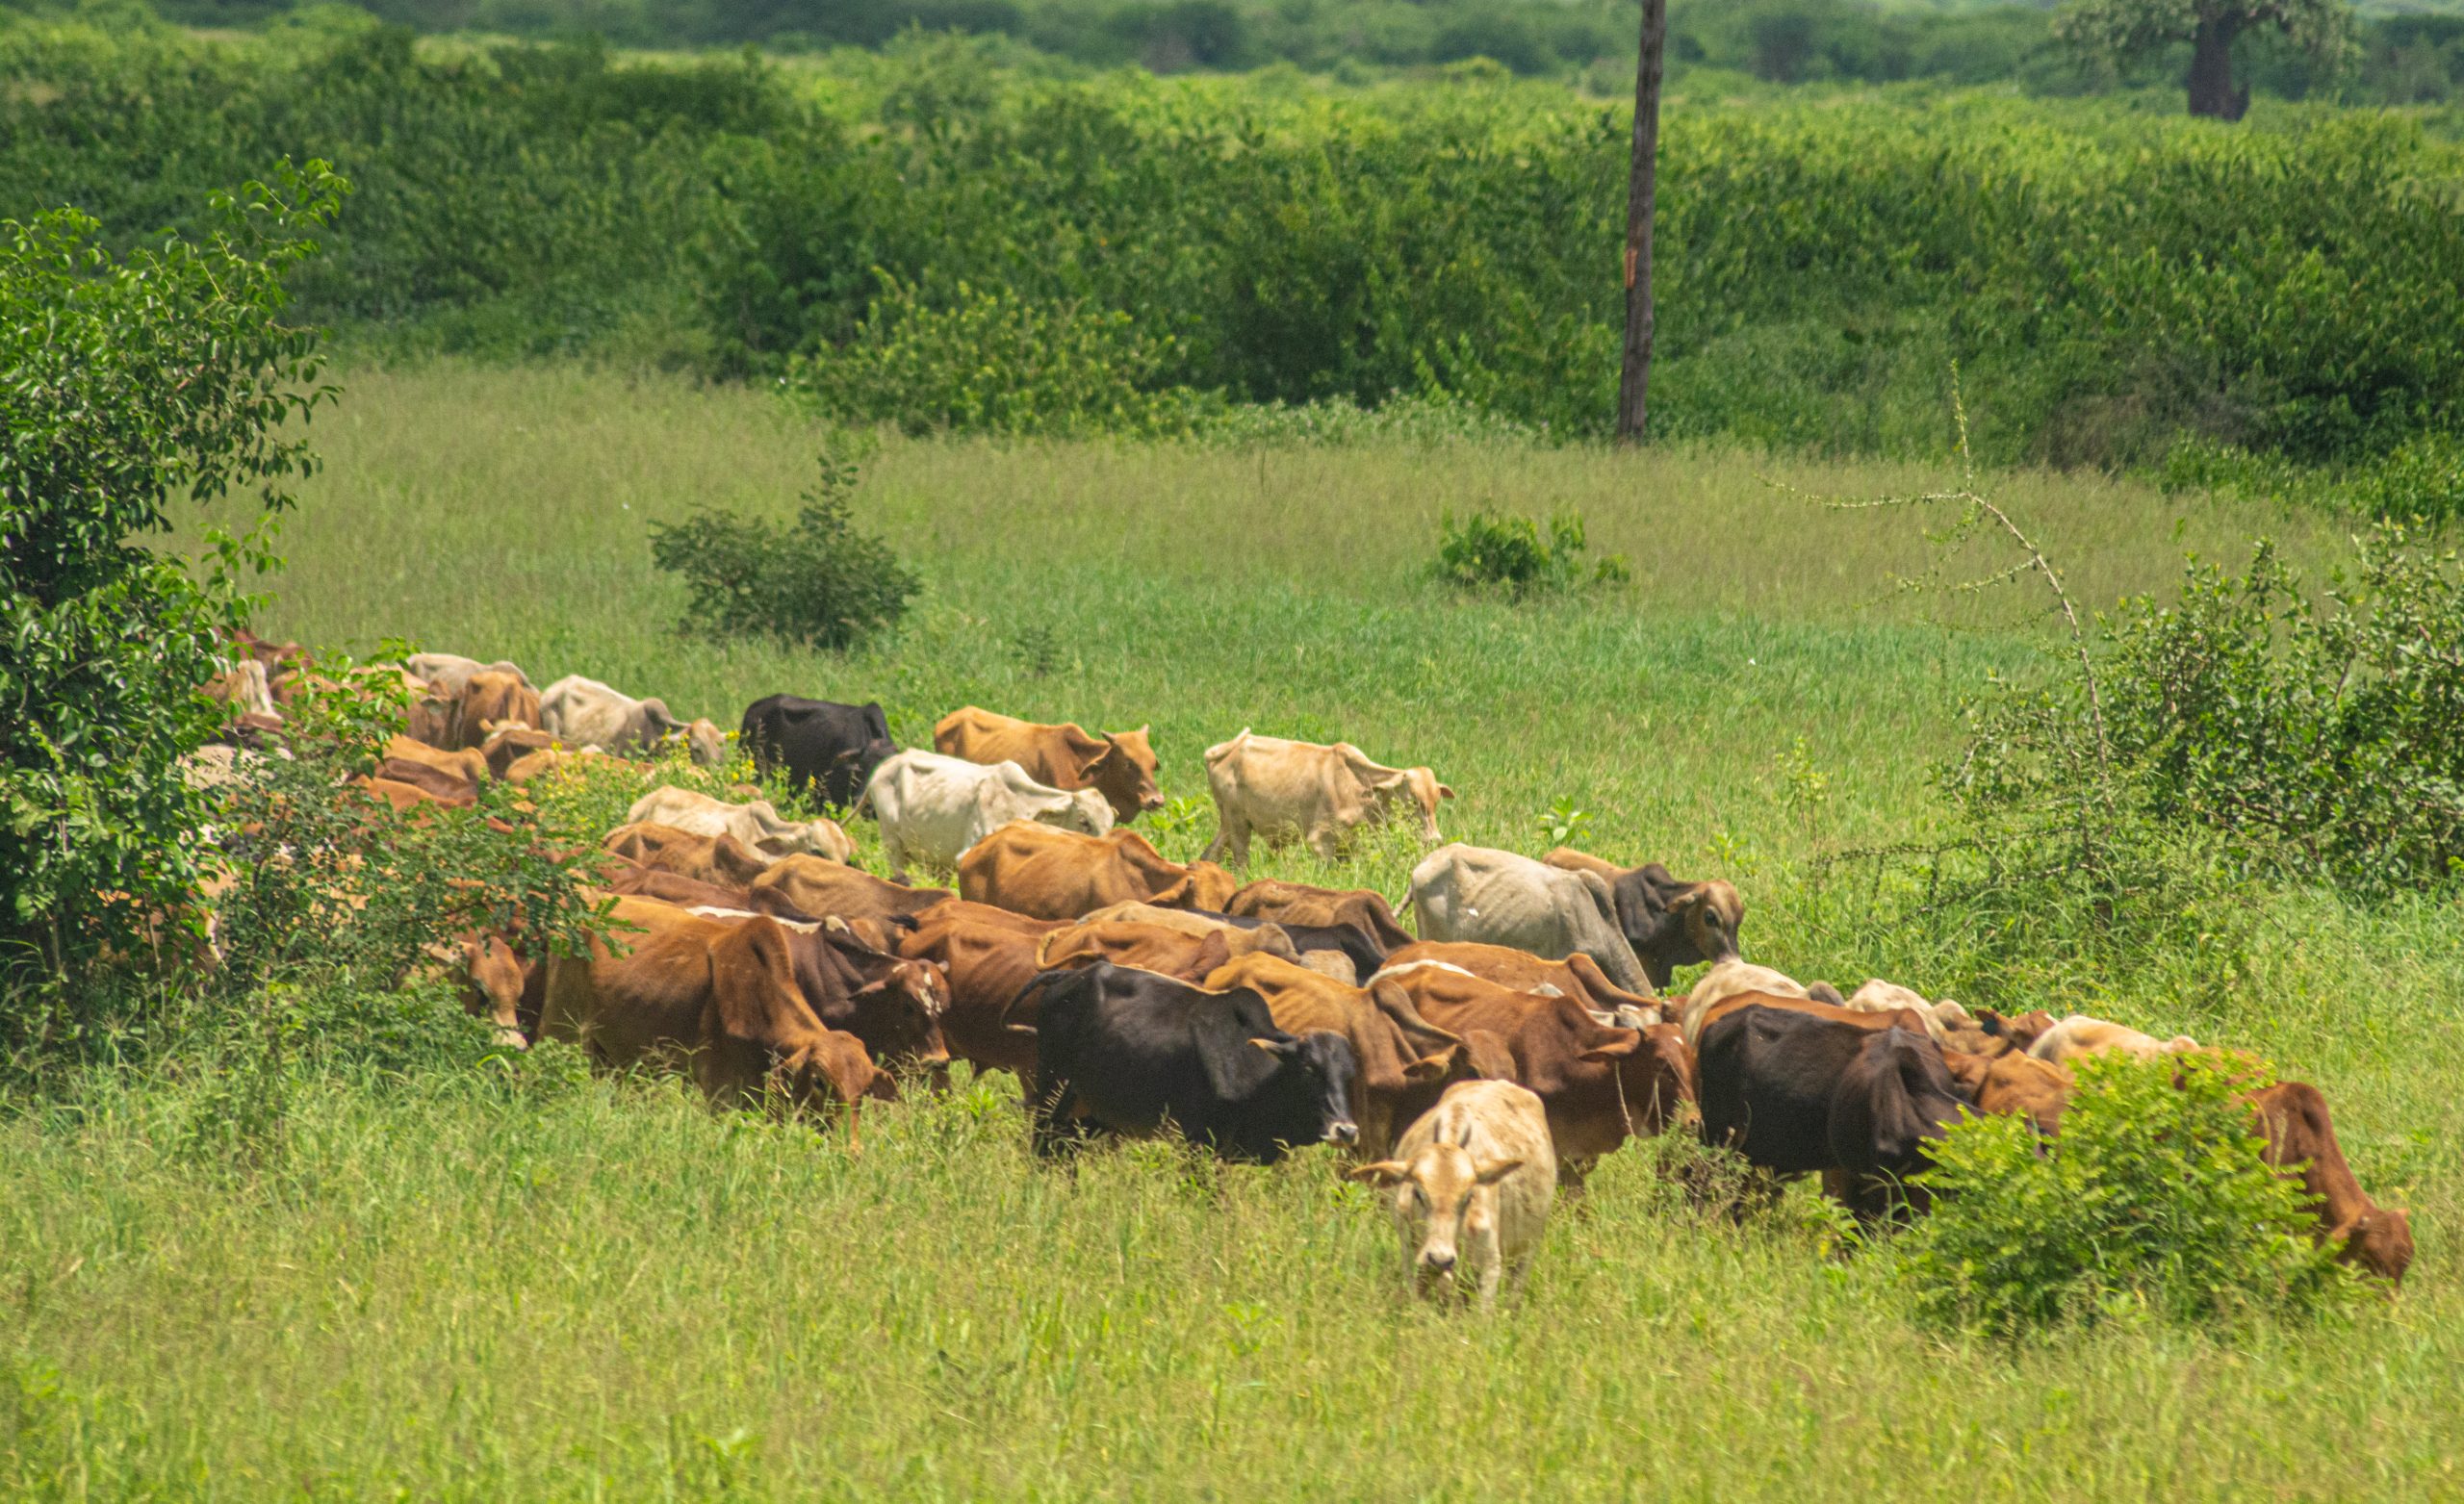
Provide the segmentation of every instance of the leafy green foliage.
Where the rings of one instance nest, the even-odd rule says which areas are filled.
[[[1898,1241],[1904,1271],[1918,1308],[1933,1320],[2007,1336],[2058,1323],[2151,1316],[2192,1325],[2249,1314],[2307,1315],[2352,1298],[2357,1283],[2308,1236],[2311,1220],[2299,1184],[2266,1166],[2244,1093],[2258,1084],[2242,1065],[2214,1056],[2182,1056],[2145,1062],[2112,1052],[2084,1061],[2058,1140],[2040,1140],[2022,1118],[2007,1115],[1972,1119],[1950,1129],[1924,1179],[1937,1195],[1933,1213]]]
[[[1626,579],[1630,572],[1622,556],[1612,555],[1597,561],[1586,574],[1581,556],[1588,548],[1580,514],[1563,510],[1552,515],[1545,535],[1539,523],[1531,518],[1482,507],[1457,524],[1450,511],[1442,516],[1439,556],[1434,568],[1437,578],[1464,589],[1498,589],[1517,598]]]
[[[1548,846],[1580,847],[1586,840],[1595,819],[1593,812],[1580,806],[1573,795],[1561,795],[1536,816],[1535,824],[1541,840]]]
[[[108,947],[133,945],[151,909],[178,905],[200,872],[199,812],[176,767],[218,725],[222,710],[201,693],[217,670],[218,629],[243,625],[257,602],[244,591],[247,577],[271,566],[268,525],[291,501],[286,486],[315,465],[304,440],[282,432],[332,394],[320,383],[316,334],[283,323],[285,274],[317,251],[311,233],[334,214],[344,186],[319,163],[289,171],[213,200],[211,233],[113,257],[98,244],[100,226],[72,210],[0,226],[0,701],[12,708],[0,740],[0,933],[14,964],[35,954],[56,975]],[[250,507],[244,532],[214,531],[210,553],[194,573],[148,547],[186,498],[211,504],[238,492]]]
[[[805,494],[795,523],[788,527],[704,504],[682,523],[652,524],[650,545],[657,568],[683,577],[691,599],[680,629],[770,636],[783,642],[842,650],[896,626],[923,583],[880,538],[856,529],[850,498],[859,478],[855,465],[824,455],[818,488]]]

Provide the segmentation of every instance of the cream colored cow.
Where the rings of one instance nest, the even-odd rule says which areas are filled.
[[[1434,846],[1442,839],[1436,822],[1437,803],[1455,795],[1428,767],[1394,768],[1379,765],[1348,741],[1329,746],[1257,735],[1245,728],[1236,738],[1208,749],[1204,755],[1212,794],[1219,810],[1219,831],[1206,856],[1245,865],[1252,836],[1273,845],[1298,838],[1322,858],[1332,860],[1347,833],[1369,824],[1412,822],[1424,844]]]
[[[1416,1280],[1424,1293],[1440,1287],[1475,1293],[1483,1311],[1493,1308],[1500,1284],[1508,1280],[1519,1293],[1543,1238],[1555,1192],[1556,1163],[1543,1104],[1535,1094],[1508,1081],[1470,1081],[1450,1086],[1436,1105],[1402,1134],[1392,1158],[1359,1167],[1353,1177],[1394,1189],[1391,1210]]]

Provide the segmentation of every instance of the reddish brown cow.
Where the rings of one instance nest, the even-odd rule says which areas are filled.
[[[606,851],[639,864],[724,886],[747,888],[770,865],[766,859],[727,835],[704,836],[654,824],[643,823],[624,826],[611,832],[602,843]]]
[[[2358,1185],[2338,1143],[2323,1096],[2308,1083],[2287,1082],[2263,1089],[2249,1097],[2265,1145],[2266,1162],[2299,1180],[2305,1192],[2318,1202],[2318,1242],[2338,1245],[2337,1258],[2399,1286],[2415,1254],[2406,1211],[2377,1207]]]
[[[1546,960],[1514,948],[1475,942],[1419,941],[1392,952],[1387,965],[1399,967],[1425,961],[1451,965],[1514,991],[1535,991],[1546,984],[1600,1012],[1612,1012],[1622,1006],[1649,1011],[1656,1022],[1662,1000],[1617,988],[1589,956],[1577,951],[1561,960]]]
[[[1402,929],[1383,895],[1370,890],[1340,890],[1265,879],[1245,884],[1228,899],[1222,912],[1241,917],[1253,917],[1286,924],[1325,927],[1348,925],[1370,936],[1379,949],[1390,953],[1412,943],[1412,936]]]
[[[2023,1115],[2039,1133],[2050,1136],[2056,1134],[2076,1083],[2068,1071],[2014,1051],[1991,1057],[1972,1054],[1951,1047],[1938,1051],[1952,1079],[1982,1113]]]
[[[1077,925],[1040,939],[1037,944],[1037,961],[1040,969],[1074,968],[1100,960],[1155,972],[1188,981],[1197,982],[1234,957],[1224,931],[1194,934],[1149,926],[1117,922],[1095,925]]]
[[[1250,955],[1228,962],[1205,977],[1203,986],[1214,992],[1247,986],[1265,999],[1277,1026],[1294,1034],[1324,1030],[1342,1034],[1352,1046],[1357,1067],[1350,1099],[1359,1134],[1355,1150],[1369,1160],[1383,1159],[1404,1128],[1431,1107],[1450,1082],[1472,1073],[1456,1071],[1457,1036],[1427,1022],[1414,1009],[1408,992],[1391,981],[1365,987],[1348,985],[1294,962],[1266,955]]]
[[[601,1062],[613,1068],[680,1056],[713,1105],[750,1104],[774,1090],[792,1108],[826,1109],[834,1100],[848,1111],[851,1146],[856,1141],[860,1099],[893,1091],[855,1036],[823,1027],[798,988],[786,929],[763,916],[729,924],[685,915],[631,941],[628,955],[597,942],[588,957],[551,957],[541,1021],[542,1034],[581,1044]]]
[[[1045,919],[1072,919],[1116,903],[1144,902],[1164,906],[1219,909],[1238,885],[1225,870],[1202,859],[1186,867],[1168,861],[1136,832],[1118,829],[1098,838],[1021,820],[1002,826],[961,855],[958,887],[962,898]]]
[[[749,885],[756,906],[771,912],[776,905],[806,914],[884,920],[917,915],[957,896],[947,889],[911,887],[890,882],[854,867],[801,853],[779,859]]]
[[[1618,1148],[1629,1135],[1658,1134],[1696,1094],[1691,1056],[1672,1025],[1639,1031],[1604,1026],[1572,998],[1516,992],[1457,971],[1420,966],[1395,976],[1423,1019],[1459,1035],[1485,1030],[1504,1042],[1515,1062],[1514,1080],[1542,1098],[1560,1162],[1560,1178],[1575,1185],[1595,1159]]]
[[[977,1071],[1003,1069],[1026,1081],[1038,1061],[1032,1007],[1014,1019],[1008,1016],[1013,1003],[1040,969],[1036,956],[1038,935],[963,917],[947,917],[937,908],[912,932],[899,938],[895,949],[904,958],[932,961],[942,969],[950,991],[950,1005],[939,1022],[949,1055],[971,1062]]]
[[[1035,780],[1063,791],[1096,788],[1123,823],[1165,803],[1155,783],[1159,765],[1148,740],[1149,727],[1095,737],[1074,724],[1052,725],[1033,723],[968,706],[942,719],[935,727],[934,749],[942,754],[987,765],[1013,760]]]

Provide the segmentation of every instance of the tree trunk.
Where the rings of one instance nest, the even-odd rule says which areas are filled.
[[[1646,431],[1648,385],[1654,337],[1653,249],[1659,103],[1662,84],[1666,0],[1643,0],[1630,166],[1629,211],[1624,262],[1627,313],[1616,430],[1620,443],[1640,443]]]
[[[2232,19],[2202,15],[2197,24],[2194,40],[2194,54],[2187,86],[2189,114],[2237,122],[2246,111],[2250,95],[2246,86],[2237,91],[2233,83],[2231,49],[2238,28]]]

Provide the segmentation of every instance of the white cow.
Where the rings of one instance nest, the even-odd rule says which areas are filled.
[[[770,803],[758,800],[742,804],[731,803],[695,791],[663,786],[642,797],[628,810],[626,824],[659,824],[705,836],[729,835],[762,856],[773,860],[791,854],[812,854],[844,864],[852,857],[854,844],[843,829],[828,818],[797,823],[782,818]]]
[[[1950,1044],[1950,1030],[1973,1020],[1964,1006],[1951,999],[1929,1001],[1910,987],[1881,979],[1870,979],[1841,1004],[1851,1010],[1864,1012],[1887,1012],[1902,1008],[1915,1011],[1924,1019],[1928,1033],[1938,1044]]]
[[[448,699],[456,696],[472,677],[484,671],[510,674],[526,688],[536,688],[518,665],[506,660],[485,663],[462,655],[440,652],[424,652],[411,655],[403,665],[409,673]]]
[[[1555,1192],[1556,1160],[1541,1099],[1510,1081],[1473,1081],[1456,1083],[1400,1136],[1392,1158],[1356,1168],[1354,1178],[1394,1188],[1391,1210],[1414,1275],[1423,1291],[1442,1286],[1476,1293],[1482,1310],[1492,1309],[1502,1277],[1520,1292],[1542,1240]]]
[[[2081,1057],[2118,1050],[2145,1061],[2161,1055],[2196,1051],[2199,1047],[2190,1036],[2178,1035],[2161,1042],[2143,1032],[2080,1013],[2064,1018],[2036,1040],[2027,1053],[2034,1058],[2058,1065]]]
[[[681,737],[689,744],[695,762],[703,766],[723,766],[728,759],[725,738],[713,723],[702,718],[688,724],[676,719],[659,698],[636,700],[600,681],[570,675],[541,693],[542,728],[576,748],[596,747],[618,755],[652,752],[671,739]]]
[[[1431,854],[1412,871],[1409,905],[1418,909],[1420,933],[1423,939],[1473,941],[1522,949],[1546,959],[1560,959],[1577,951],[1589,956],[1620,989],[1648,995],[1652,989],[1639,961],[1618,925],[1611,891],[1597,872],[1557,869],[1516,854],[1455,843]]]
[[[1691,1049],[1696,1044],[1704,1016],[1714,1004],[1741,994],[1756,993],[1792,999],[1809,999],[1815,996],[1807,986],[1778,970],[1730,956],[1712,965],[1696,981],[1677,1012],[1685,1044]],[[1837,1001],[1836,992],[1822,1001]]]
[[[1212,794],[1219,812],[1219,832],[1204,856],[1244,865],[1253,834],[1272,845],[1297,838],[1323,859],[1335,860],[1342,838],[1356,828],[1381,821],[1414,823],[1424,844],[1435,845],[1441,838],[1435,818],[1438,801],[1455,796],[1426,766],[1399,769],[1381,766],[1347,741],[1329,746],[1257,735],[1245,728],[1235,738],[1208,749],[1204,755]]]
[[[1097,789],[1064,791],[1037,782],[1014,761],[981,764],[926,751],[907,750],[883,761],[870,777],[863,799],[877,818],[891,873],[902,879],[911,863],[936,871],[954,871],[959,855],[993,830],[1014,820],[1026,820],[1090,835],[1105,835],[1116,823],[1113,808]]]

